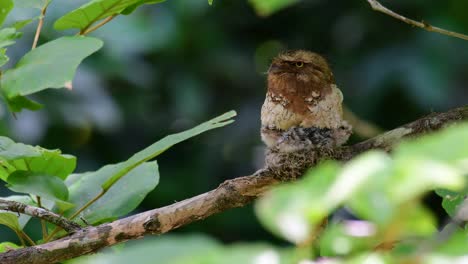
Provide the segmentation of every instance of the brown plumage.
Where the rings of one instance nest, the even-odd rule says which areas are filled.
[[[351,127],[342,118],[342,94],[335,84],[332,72],[325,59],[318,54],[302,50],[283,53],[274,58],[268,72],[268,84],[266,98],[262,107],[261,116],[262,127],[261,132],[262,139],[269,148],[275,148],[283,152],[290,152],[309,147],[325,147],[332,148],[343,144],[348,138],[351,132]]]

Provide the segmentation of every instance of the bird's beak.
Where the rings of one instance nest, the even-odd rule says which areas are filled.
[[[284,67],[281,67],[283,66],[277,63],[273,63],[272,65],[271,63],[270,69],[269,67],[268,73],[277,73],[282,72],[284,71]]]

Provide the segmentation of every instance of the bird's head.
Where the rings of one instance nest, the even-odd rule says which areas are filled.
[[[334,82],[332,72],[325,59],[321,56],[315,53],[303,50],[294,50],[282,53],[273,59],[272,63],[268,71],[268,75],[269,79],[278,80],[276,81],[297,82],[304,84],[302,85],[309,83],[315,86],[321,84],[329,84]]]

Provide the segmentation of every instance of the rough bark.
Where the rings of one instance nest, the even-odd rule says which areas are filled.
[[[95,252],[102,248],[125,241],[139,238],[149,234],[161,234],[228,209],[246,205],[274,185],[280,183],[282,179],[291,179],[286,175],[278,176],[278,172],[287,174],[289,170],[285,168],[279,170],[266,167],[251,175],[228,180],[212,191],[160,208],[148,211],[94,227],[87,227],[61,239],[44,244],[10,251],[0,254],[0,264],[17,264],[30,263],[45,264],[53,263]],[[388,150],[403,138],[417,136],[463,120],[468,120],[468,107],[463,107],[439,114],[435,113],[366,141],[351,146],[343,147],[327,154],[327,157],[339,160],[348,160],[354,156],[367,150],[377,148]]]

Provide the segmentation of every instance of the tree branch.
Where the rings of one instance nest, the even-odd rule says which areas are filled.
[[[414,26],[421,28],[428,31],[435,32],[453,37],[468,40],[468,35],[466,35],[459,33],[450,31],[437,27],[432,26],[424,21],[420,22],[407,18],[390,10],[384,6],[379,2],[376,0],[367,0],[370,5],[371,5],[372,9],[376,11],[381,12],[399,20],[411,25]]]
[[[4,210],[14,212],[21,213],[42,219],[46,221],[61,227],[66,231],[70,233],[81,229],[80,225],[63,217],[48,210],[41,208],[28,205],[18,202],[4,199],[0,199],[0,210]]]
[[[86,227],[64,238],[44,244],[10,251],[0,254],[0,264],[12,264],[35,263],[39,264],[53,263],[95,252],[102,248],[107,247],[125,241],[139,238],[149,234],[162,234],[195,221],[204,219],[211,215],[233,208],[246,205],[262,194],[272,186],[281,182],[276,173],[276,169],[264,168],[251,175],[228,180],[212,191],[178,202],[168,206],[148,211],[94,227]],[[461,120],[468,120],[468,106],[442,113],[430,115],[366,141],[350,146],[338,149],[331,154],[331,158],[339,160],[347,160],[358,154],[370,149],[378,148],[388,150],[403,138],[412,137],[430,132]],[[287,168],[281,171],[288,172]]]

